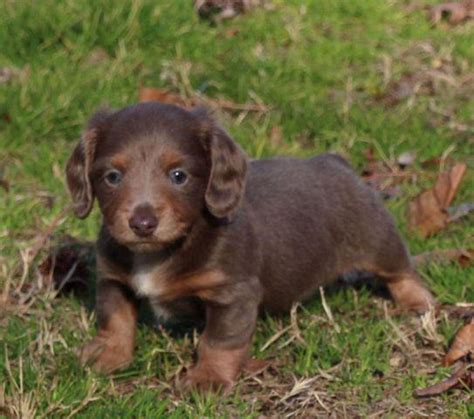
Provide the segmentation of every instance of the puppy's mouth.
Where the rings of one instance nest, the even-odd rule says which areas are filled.
[[[182,244],[188,235],[191,229],[191,226],[187,226],[186,228],[182,228],[178,229],[172,234],[164,235],[152,236],[148,238],[137,238],[133,240],[128,241],[124,243],[128,248],[134,252],[139,253],[145,253],[152,252],[161,251],[167,248],[171,248],[175,247],[178,242]]]
[[[144,240],[129,242],[125,244],[130,250],[136,253],[149,253],[167,251],[167,250],[171,251],[175,250],[181,246],[185,240],[186,236],[184,235],[171,241],[167,240],[168,241],[148,240]]]
[[[128,243],[127,246],[132,252],[137,253],[146,253],[153,252],[161,250],[164,246],[165,245],[157,245],[157,243],[147,242],[138,242],[136,243]]]
[[[133,232],[127,225],[119,223],[106,223],[111,236],[114,237],[117,242],[126,247],[131,251],[135,253],[147,253],[161,251],[169,247],[172,247],[177,241],[183,241],[189,234],[192,228],[192,224],[180,221],[182,222],[175,222],[165,228],[164,226],[160,227],[153,233],[147,236],[141,237]]]

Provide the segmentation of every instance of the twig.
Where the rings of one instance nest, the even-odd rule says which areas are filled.
[[[325,299],[325,296],[323,287],[319,287],[319,289],[321,297],[322,304],[326,314],[330,322],[333,326],[337,333],[340,333],[340,328],[334,319],[330,308]]]
[[[421,389],[417,389],[413,392],[415,397],[426,397],[438,395],[443,393],[459,384],[465,373],[468,372],[469,365],[463,365],[457,370],[448,378],[444,380],[426,388]]]

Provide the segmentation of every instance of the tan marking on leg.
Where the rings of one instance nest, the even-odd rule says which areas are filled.
[[[238,348],[223,348],[211,347],[204,336],[198,348],[198,360],[196,365],[189,369],[184,377],[178,385],[183,390],[197,389],[203,391],[211,391],[222,390],[227,393],[233,386],[237,378],[248,360],[249,344],[243,346]]]
[[[410,272],[388,275],[382,275],[383,278],[395,302],[403,308],[412,311],[419,313],[425,312],[435,305],[435,301],[431,293],[423,284],[418,275],[414,271]]]
[[[89,343],[79,350],[78,354],[81,364],[91,364],[95,370],[104,373],[109,373],[113,371],[124,367],[132,362],[135,343],[137,311],[135,306],[117,293],[113,290],[104,290],[107,294],[103,297],[105,301],[102,307],[98,306],[97,308],[99,320],[99,330],[95,338]]]

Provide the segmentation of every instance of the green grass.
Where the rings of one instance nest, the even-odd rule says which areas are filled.
[[[127,1],[5,1],[0,4],[0,67],[17,69],[11,80],[0,84],[0,175],[10,186],[8,193],[0,188],[0,282],[8,299],[0,309],[0,415],[63,417],[76,413],[80,417],[240,417],[276,416],[294,413],[299,417],[323,416],[333,412],[338,416],[364,416],[375,413],[390,417],[427,414],[443,417],[473,417],[474,407],[467,392],[455,391],[427,401],[413,399],[412,390],[446,377],[450,370],[439,368],[439,361],[461,321],[442,316],[437,319],[437,335],[433,337],[416,318],[386,316],[383,301],[366,290],[347,288],[326,295],[339,331],[329,322],[319,297],[297,309],[297,316],[260,319],[254,345],[254,355],[273,360],[275,365],[258,378],[245,378],[231,397],[189,395],[183,398],[173,392],[171,384],[182,362],[190,363],[194,337],[169,338],[150,326],[140,325],[136,360],[128,369],[108,379],[78,367],[73,350],[94,335],[94,321],[81,299],[72,296],[53,299],[50,288],[38,282],[37,266],[46,253],[47,244],[32,262],[21,290],[22,255],[36,243],[37,238],[68,204],[62,168],[88,116],[102,103],[119,108],[135,102],[140,85],[168,88],[180,92],[198,91],[210,97],[243,103],[258,100],[272,107],[269,113],[220,113],[220,120],[253,158],[279,154],[307,156],[330,150],[344,154],[359,171],[364,165],[364,150],[374,146],[377,158],[393,161],[402,151],[417,150],[416,177],[401,186],[402,194],[387,203],[413,253],[446,247],[473,247],[474,228],[472,214],[429,239],[418,238],[406,230],[405,212],[408,200],[434,181],[437,169],[422,169],[419,162],[448,153],[451,158],[468,163],[469,170],[454,204],[474,201],[472,166],[474,151],[473,24],[431,27],[422,8],[433,1],[416,1],[412,12],[405,1],[356,0],[274,1],[272,10],[259,9],[217,25],[199,20],[190,0],[168,1],[137,0]],[[432,265],[420,272],[443,304],[474,301],[474,267]],[[381,99],[391,84],[410,72],[428,78],[432,88],[387,107]],[[69,216],[56,228],[56,236],[66,233],[85,239],[94,239],[100,221],[97,208],[92,216],[81,222]],[[295,383],[310,378],[300,393],[285,399]],[[289,325],[288,330],[264,351],[260,350],[273,335]],[[282,127],[283,141],[272,141],[270,134],[274,126]],[[100,50],[103,59],[91,59]]]

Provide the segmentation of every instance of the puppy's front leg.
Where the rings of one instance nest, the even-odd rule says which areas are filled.
[[[234,298],[232,302],[227,304],[210,303],[206,308],[206,326],[198,347],[198,361],[186,374],[180,383],[181,389],[186,390],[194,388],[204,391],[222,389],[226,391],[232,387],[239,374],[249,359],[249,352],[252,336],[255,328],[258,312],[259,301],[258,294],[251,290],[245,290],[245,292],[239,292],[238,298]]]
[[[79,350],[79,358],[82,364],[92,364],[93,368],[99,372],[108,373],[127,365],[132,361],[135,342],[137,315],[137,302],[131,290],[118,281],[106,279],[98,281],[97,292],[96,309],[98,321],[98,332],[94,340]]]

